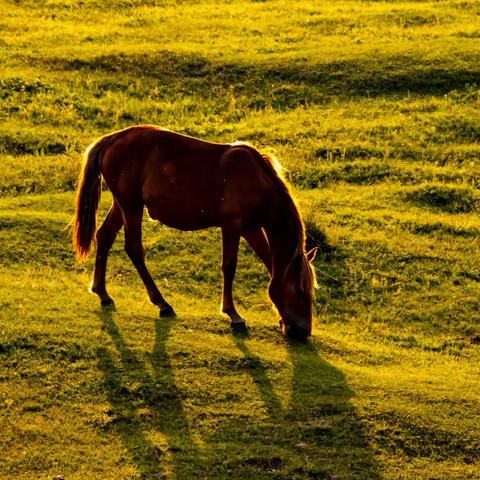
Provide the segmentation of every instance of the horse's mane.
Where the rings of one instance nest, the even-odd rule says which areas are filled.
[[[292,244],[295,244],[287,265],[285,272],[297,265],[299,272],[299,287],[306,292],[312,293],[317,284],[315,272],[312,266],[306,257],[305,252],[305,227],[299,211],[288,184],[283,175],[283,168],[277,158],[272,154],[260,151],[247,143],[236,141],[234,145],[241,145],[246,146],[255,151],[257,157],[260,165],[265,173],[271,180],[280,196],[288,213],[286,213],[290,220],[289,224],[290,228],[288,235],[291,235]]]

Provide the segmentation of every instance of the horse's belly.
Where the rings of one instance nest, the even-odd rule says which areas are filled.
[[[152,206],[147,205],[148,212],[151,218],[158,221],[163,224],[176,229],[188,231],[189,230],[198,230],[218,225],[218,214],[213,208],[200,205],[195,207],[186,208],[177,206],[173,204],[160,204]]]
[[[182,230],[196,230],[218,225],[219,219],[219,207],[222,197],[221,189],[215,183],[205,172],[197,172],[181,170],[174,163],[168,162],[163,164],[156,170],[156,174],[150,176],[143,186],[143,199],[151,217],[168,226]]]

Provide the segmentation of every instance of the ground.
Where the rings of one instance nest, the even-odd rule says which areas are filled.
[[[135,479],[478,479],[480,400],[479,350],[480,234],[479,154],[480,54],[477,1],[404,2],[296,1],[172,2],[124,0],[107,7],[104,2],[36,1],[1,1],[0,42],[0,406],[0,479]],[[307,225],[309,245],[321,247],[315,263],[318,278],[313,337],[306,345],[286,341],[280,333],[277,316],[267,299],[268,274],[246,245],[242,244],[235,291],[239,309],[250,325],[249,337],[234,337],[219,309],[221,284],[219,231],[180,233],[144,219],[144,237],[148,266],[179,318],[171,320],[160,319],[123,249],[123,233],[113,245],[107,280],[118,309],[102,310],[96,297],[87,292],[94,260],[78,265],[71,250],[69,223],[72,219],[76,182],[83,149],[99,135],[137,123],[153,123],[213,141],[246,140],[273,151],[281,161]],[[103,192],[100,217],[104,216],[111,200],[108,190]]]

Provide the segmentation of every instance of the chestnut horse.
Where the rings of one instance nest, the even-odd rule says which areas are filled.
[[[148,210],[150,217],[168,226],[182,230],[195,230],[216,226],[222,228],[222,256],[223,288],[222,311],[230,317],[232,328],[246,328],[244,319],[238,314],[233,301],[232,286],[236,269],[239,240],[243,236],[263,262],[270,273],[269,296],[281,315],[280,323],[284,332],[291,337],[304,340],[311,335],[312,317],[312,298],[316,279],[311,264],[316,251],[305,252],[305,237],[304,226],[298,210],[273,158],[261,153],[249,145],[240,143],[222,144],[203,141],[151,125],[141,125],[132,127],[103,136],[86,149],[77,195],[73,242],[79,260],[86,258],[92,246],[96,228],[96,219],[101,191],[101,175],[113,194],[113,203],[103,223],[96,232],[97,247],[94,274],[91,290],[99,296],[103,307],[114,303],[107,292],[105,283],[107,256],[117,234],[123,225],[125,229],[125,249],[144,283],[151,302],[159,307],[161,317],[175,315],[174,311],[161,294],[145,265],[141,228],[144,205]]]

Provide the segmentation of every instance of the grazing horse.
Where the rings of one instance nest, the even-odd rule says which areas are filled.
[[[293,338],[304,340],[311,335],[312,319],[312,299],[315,282],[314,270],[311,265],[316,250],[305,253],[305,234],[303,222],[294,201],[274,159],[243,143],[223,144],[207,142],[152,125],[139,125],[105,135],[87,148],[78,188],[74,223],[73,244],[79,260],[86,259],[96,235],[97,247],[94,275],[91,290],[99,296],[103,307],[114,303],[107,292],[105,283],[107,256],[117,234],[123,225],[125,232],[125,249],[144,283],[151,302],[159,307],[161,317],[175,315],[174,311],[161,294],[145,265],[141,228],[144,205],[152,219],[179,230],[197,230],[214,226],[221,227],[223,286],[222,311],[230,317],[232,328],[245,329],[245,322],[234,306],[232,291],[240,237],[244,237],[265,265],[271,276],[269,295],[281,317],[280,324],[284,333]],[[113,194],[113,203],[102,225],[96,230],[96,220],[101,190],[101,175]]]

